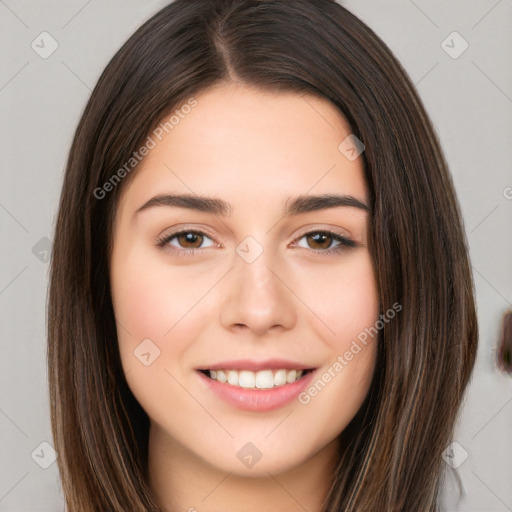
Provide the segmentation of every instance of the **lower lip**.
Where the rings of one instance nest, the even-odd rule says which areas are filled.
[[[297,381],[269,389],[248,389],[219,382],[210,378],[201,372],[197,371],[198,375],[210,390],[225,401],[236,408],[249,411],[264,412],[278,409],[293,401],[302,392],[310,385],[315,371],[311,371]]]

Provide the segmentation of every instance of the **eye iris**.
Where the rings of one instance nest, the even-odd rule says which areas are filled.
[[[327,246],[325,246],[319,247],[323,249],[330,247],[332,240],[332,236],[326,233],[317,233],[313,235],[308,235],[308,240],[313,239],[315,243],[318,243],[320,237],[320,243],[321,243],[325,244],[326,239],[328,241]]]
[[[202,235],[190,232],[185,232],[177,235],[180,245],[183,245],[182,242],[194,244],[192,248],[199,248],[202,242]],[[195,244],[194,243],[195,240]]]

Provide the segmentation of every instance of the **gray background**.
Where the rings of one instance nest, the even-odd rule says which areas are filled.
[[[147,18],[168,2],[164,1],[107,0],[47,0],[39,2],[24,0],[0,0],[0,44],[3,63],[0,68],[1,160],[0,219],[2,245],[0,272],[1,344],[0,369],[1,392],[0,399],[0,511],[62,511],[64,507],[56,464],[51,457],[51,439],[46,368],[45,314],[49,248],[67,154],[75,127],[91,90],[106,64],[126,39]],[[512,512],[512,377],[499,373],[494,362],[502,315],[512,302],[512,169],[512,66],[512,0],[395,0],[383,2],[350,0],[342,3],[382,36],[405,67],[417,87],[439,135],[450,166],[464,217],[477,293],[480,340],[477,366],[455,436],[456,446],[449,464],[457,465],[466,493],[458,509],[467,512]],[[58,42],[58,49],[45,60],[30,46],[34,40],[39,52],[50,50],[50,40],[39,35],[46,30]],[[463,48],[464,40],[470,45],[464,53],[454,58]],[[447,510],[457,510],[455,505],[447,505]]]

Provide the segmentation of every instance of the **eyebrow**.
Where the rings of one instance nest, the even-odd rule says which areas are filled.
[[[219,198],[187,194],[161,194],[152,198],[135,211],[134,216],[140,212],[148,209],[152,207],[162,206],[183,208],[225,217],[231,215],[232,208],[230,204]],[[284,207],[284,216],[290,216],[337,207],[353,207],[364,211],[370,213],[371,211],[368,205],[362,201],[350,195],[320,194],[322,195],[302,195],[292,198],[288,198]]]

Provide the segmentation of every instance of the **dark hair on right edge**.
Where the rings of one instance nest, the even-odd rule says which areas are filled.
[[[48,324],[48,363],[52,429],[68,512],[161,511],[148,485],[146,470],[149,419],[129,390],[121,367],[109,283],[109,256],[112,246],[112,225],[119,194],[136,173],[136,168],[101,201],[94,194],[136,151],[159,121],[180,103],[220,82],[233,81],[266,90],[312,94],[328,99],[347,118],[353,132],[366,146],[362,155],[371,208],[370,245],[382,313],[398,301],[403,310],[379,331],[376,371],[365,403],[342,435],[345,442],[324,508],[325,512],[434,512],[437,506],[444,464],[441,454],[451,440],[463,397],[474,365],[478,334],[473,282],[462,218],[449,172],[436,135],[412,82],[384,42],[365,24],[333,0],[175,0],[143,24],[110,61],[92,93],[78,125],[68,159],[55,228],[50,274]]]

